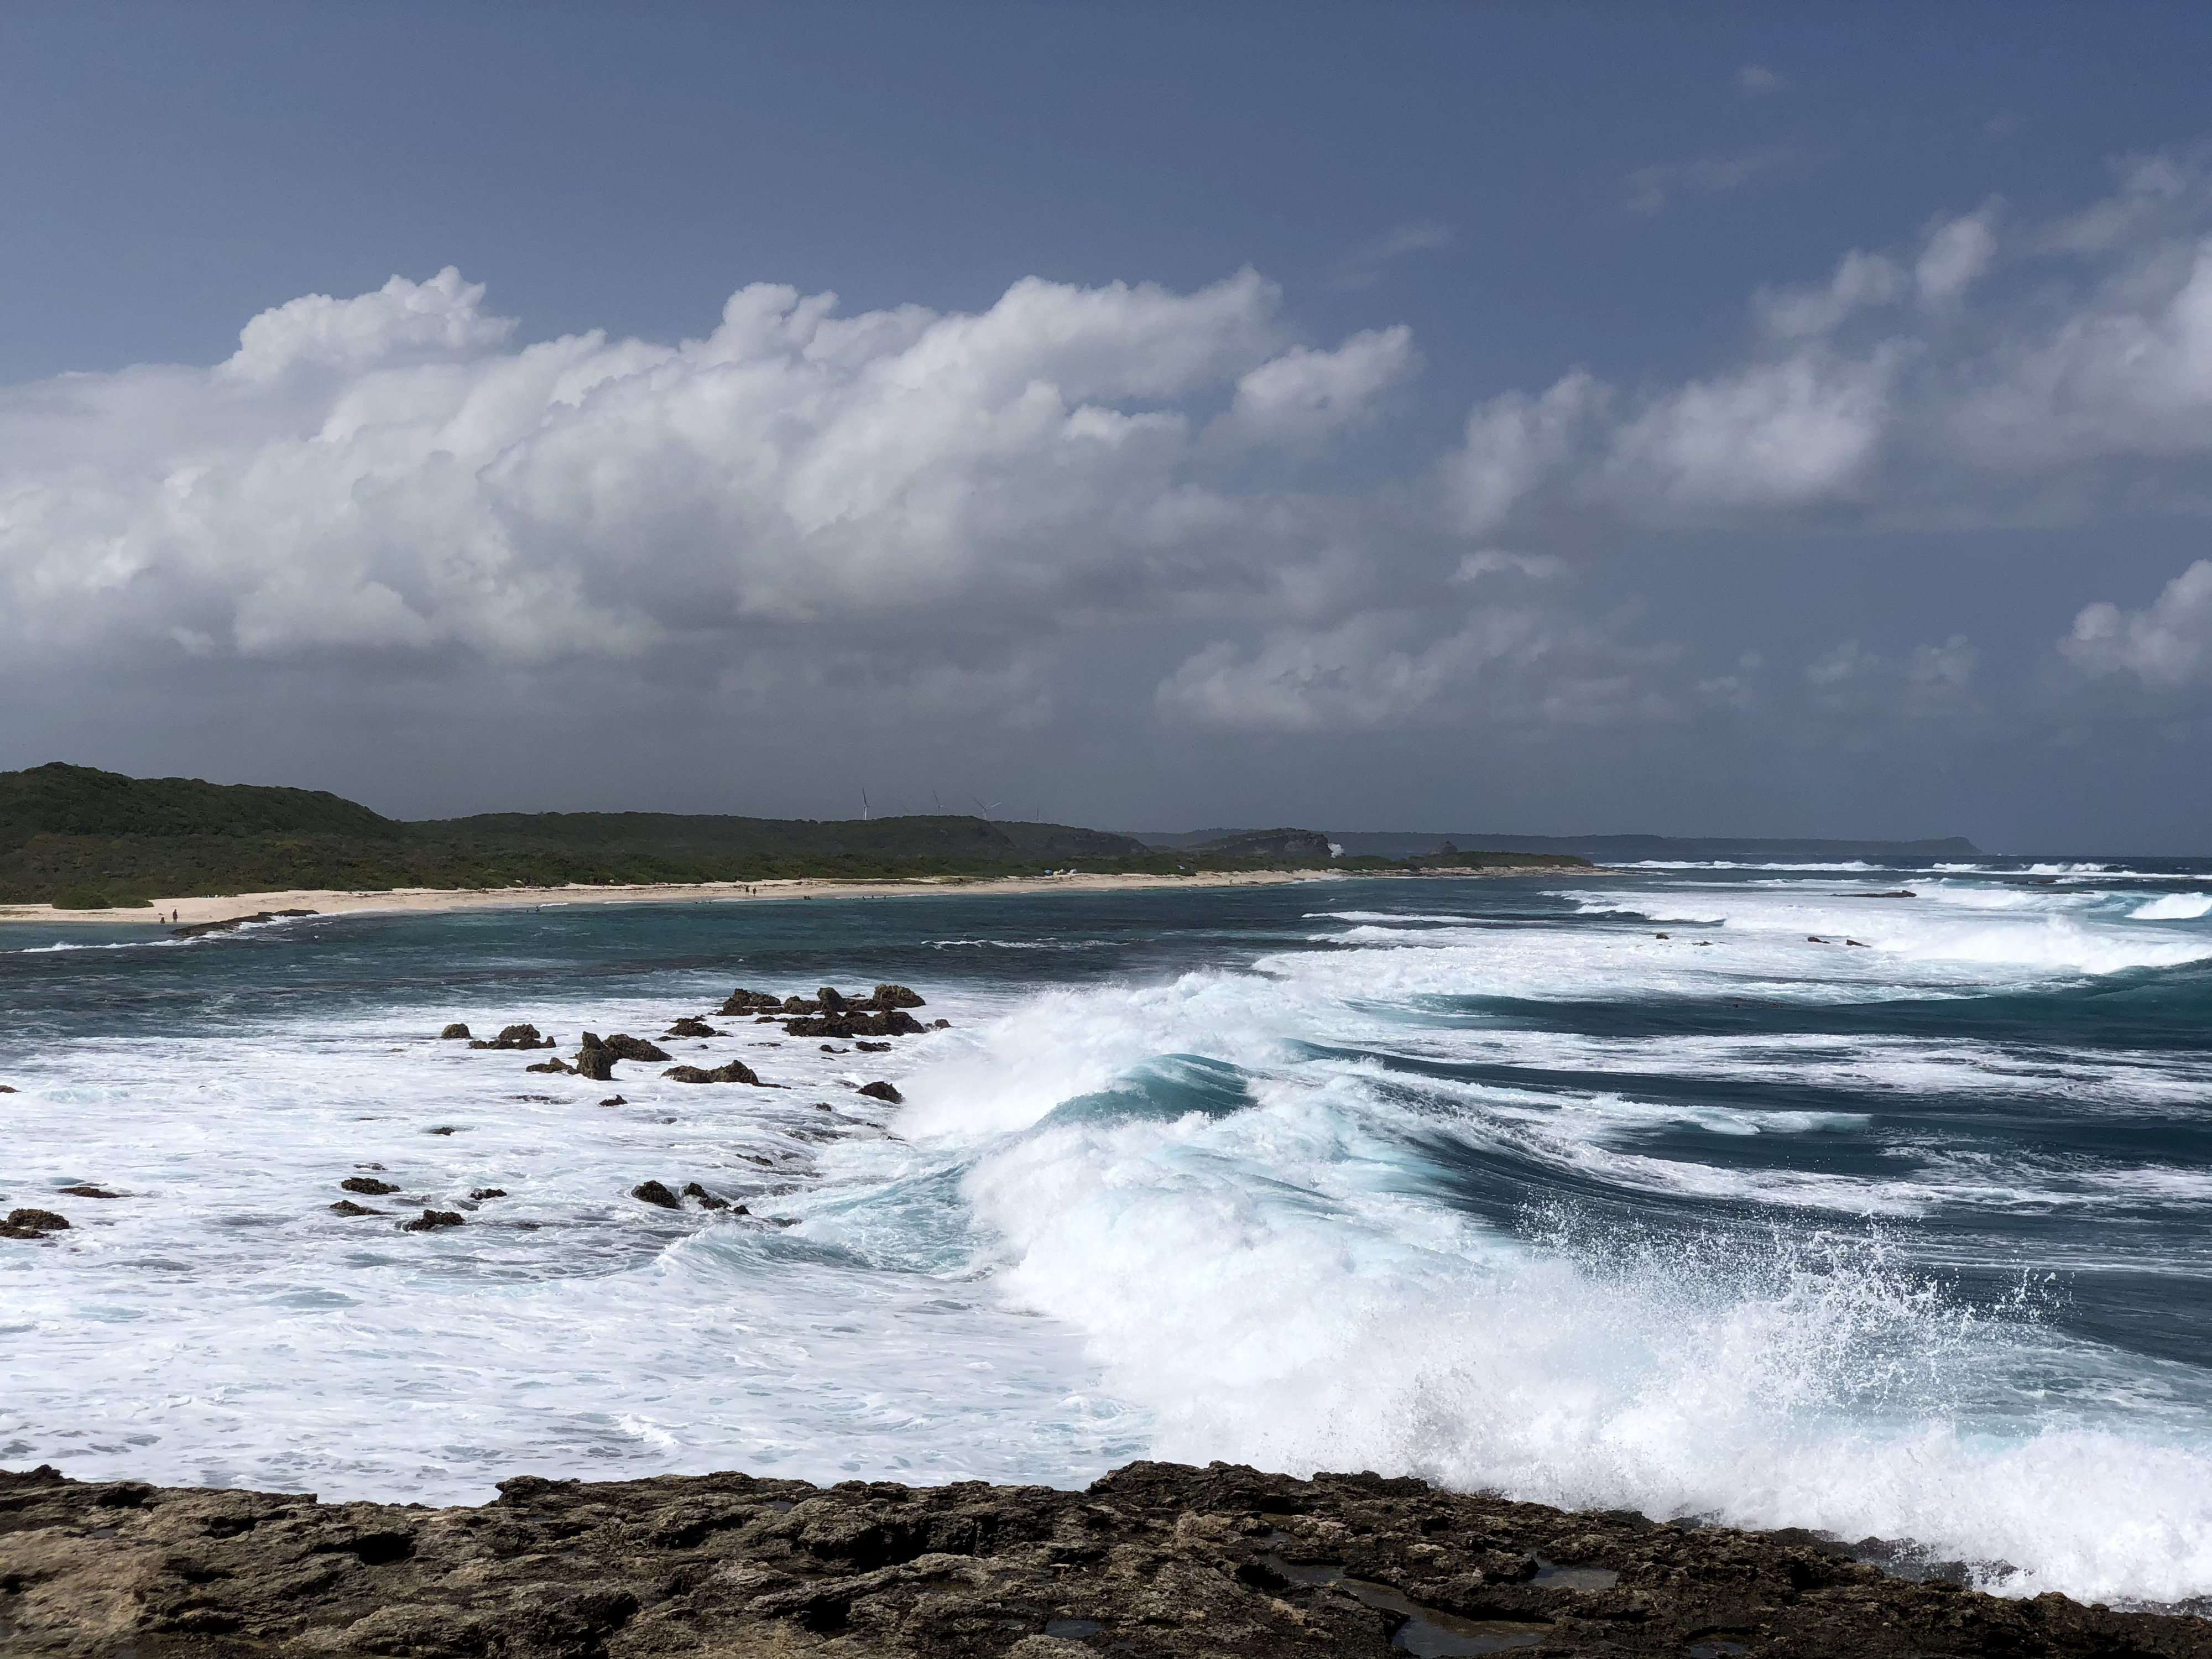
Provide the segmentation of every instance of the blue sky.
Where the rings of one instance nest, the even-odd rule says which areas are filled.
[[[29,639],[6,676],[0,758],[319,784],[397,812],[630,805],[843,816],[859,790],[914,810],[976,793],[1096,823],[1297,822],[1541,830],[1975,836],[1990,846],[2206,851],[2211,793],[2212,550],[2205,535],[2212,371],[2191,276],[2212,228],[2208,13],[2179,6],[270,6],[14,7],[0,27],[0,574]],[[530,349],[599,331],[557,381]],[[726,322],[730,295],[760,283],[795,292]],[[830,348],[818,317],[878,319]]]

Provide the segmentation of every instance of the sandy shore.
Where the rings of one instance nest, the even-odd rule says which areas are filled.
[[[996,895],[1114,891],[1179,888],[1260,885],[1341,878],[1327,871],[1267,871],[1168,876],[1114,874],[981,878],[940,877],[862,882],[802,879],[740,883],[663,884],[461,890],[401,889],[377,891],[313,890],[158,899],[151,908],[61,910],[46,904],[0,906],[0,922],[162,926],[203,924],[287,910],[310,910],[321,915],[371,911],[431,912],[595,904],[765,902],[799,899],[912,896],[960,891]]]

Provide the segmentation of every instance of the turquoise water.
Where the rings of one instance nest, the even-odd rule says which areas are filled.
[[[1135,1455],[1404,1472],[1533,1498],[1916,1539],[2008,1589],[2175,1601],[2212,1588],[2212,864],[2027,866],[1643,869],[1589,878],[1336,880],[1259,889],[615,907],[310,920],[180,943],[154,929],[0,932],[0,1200],[61,1209],[71,1231],[0,1254],[0,1461],[103,1474],[452,1501],[519,1471],[606,1476],[672,1470],[1080,1482]],[[653,1036],[744,986],[783,994],[908,983],[953,1027],[869,1054],[732,1019],[707,1043],[662,1038],[676,1060],[744,1059],[777,1089],[681,1085],[626,1061],[611,1085],[524,1073],[532,1058],[435,1041],[447,1020]],[[654,1209],[627,1195],[643,1179],[699,1183],[752,1212]],[[399,1189],[370,1218],[332,1214],[337,1182],[371,1164]],[[428,1206],[464,1214],[462,1227],[410,1235],[394,1224]],[[896,1108],[855,1092],[878,1078],[904,1091]],[[84,1182],[123,1197],[55,1197]]]

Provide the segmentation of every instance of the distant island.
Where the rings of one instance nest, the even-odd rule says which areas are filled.
[[[1088,873],[1162,876],[1328,868],[1363,872],[1590,868],[1588,859],[1566,853],[1426,845],[1396,856],[1345,847],[1315,831],[1293,829],[1232,832],[1168,848],[1132,836],[1073,826],[939,815],[829,821],[641,812],[491,813],[446,820],[395,821],[331,793],[287,787],[216,784],[185,778],[144,779],[58,762],[0,775],[0,902],[88,910],[144,906],[156,897],[212,896],[303,890],[480,889],[810,880],[896,880],[933,876],[1030,877],[1079,864]]]

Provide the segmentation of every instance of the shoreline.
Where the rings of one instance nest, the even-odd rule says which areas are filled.
[[[307,1659],[349,1655],[616,1654],[625,1659],[896,1654],[912,1659],[1088,1659],[1118,1651],[1161,1659],[1381,1659],[1389,1653],[1718,1656],[1765,1650],[1891,1659],[2212,1656],[2212,1623],[2180,1611],[2121,1611],[2051,1593],[2001,1597],[1969,1586],[1972,1568],[1899,1551],[1885,1565],[1820,1534],[1662,1522],[1628,1510],[1568,1510],[1364,1473],[1295,1478],[1235,1465],[1134,1462],[1083,1488],[848,1480],[833,1486],[732,1473],[594,1482],[519,1474],[482,1506],[319,1502],[311,1494],[70,1480],[51,1466],[0,1474],[9,1526],[0,1535],[0,1641],[22,1659],[125,1659],[153,1645],[175,1659]]]
[[[1024,895],[1158,890],[1378,878],[1480,878],[1537,874],[1612,873],[1606,870],[1559,871],[1530,866],[1431,872],[1342,872],[1322,869],[1218,872],[1170,876],[1126,873],[971,877],[939,876],[864,880],[789,878],[761,881],[489,889],[296,890],[229,895],[161,897],[147,907],[60,910],[50,904],[0,905],[0,924],[33,924],[167,927],[217,925],[304,910],[320,916],[374,912],[428,914],[484,909],[539,908],[583,904],[634,904],[905,897],[962,893]]]

